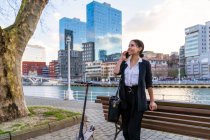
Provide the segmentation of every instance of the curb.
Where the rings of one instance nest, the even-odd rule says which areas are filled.
[[[2,135],[0,135],[0,140],[26,140],[30,138],[31,138],[45,134],[53,132],[61,129],[75,125],[79,123],[80,123],[82,117],[83,116],[79,115],[74,116],[74,117],[50,123],[38,126],[24,130],[16,132],[12,132],[6,133]],[[85,119],[86,121],[86,116]]]

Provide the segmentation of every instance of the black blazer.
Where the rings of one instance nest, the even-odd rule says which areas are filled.
[[[146,88],[152,87],[152,77],[151,66],[149,62],[149,61],[142,59],[142,62],[139,62],[139,72],[138,87],[138,91],[137,95],[138,99],[138,111],[146,111],[148,108],[145,89]],[[125,109],[127,108],[127,104],[125,100],[126,100],[125,97],[125,79],[124,72],[127,66],[126,62],[124,61],[123,61],[120,67],[120,73],[118,74],[121,74],[120,89],[119,96],[121,100],[121,109]]]

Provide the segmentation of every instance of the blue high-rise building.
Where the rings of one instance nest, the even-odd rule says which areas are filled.
[[[73,48],[70,49],[78,50],[82,50],[82,43],[86,42],[86,23],[81,21],[79,20],[81,19],[74,18],[72,19],[64,17],[65,18],[60,19],[59,22],[59,28],[60,50],[65,50],[67,45],[66,44],[66,38],[69,34],[68,31],[72,31],[73,33],[73,41],[72,39],[73,44]]]
[[[99,59],[100,60],[101,60],[105,61],[106,59],[107,54],[107,50],[99,50],[99,55],[98,53]]]
[[[102,57],[99,56],[100,52],[98,51],[102,50],[105,50],[107,54],[108,55],[116,53],[120,53],[122,49],[122,38],[121,40],[122,32],[122,15],[121,11],[111,7],[111,5],[107,3],[101,3],[94,1],[86,5],[87,19],[87,23],[86,27],[87,31],[87,41],[95,42],[95,59],[104,61],[105,56],[101,55]]]

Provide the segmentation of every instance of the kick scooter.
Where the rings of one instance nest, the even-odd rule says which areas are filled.
[[[86,107],[87,98],[88,90],[88,86],[92,84],[91,83],[87,83],[89,82],[85,83],[86,85],[86,90],[84,103],[83,108],[82,119],[81,120],[79,132],[79,135],[76,140],[89,140],[91,136],[92,138],[93,136],[93,135],[95,128],[92,124],[89,129],[83,134],[84,119]]]

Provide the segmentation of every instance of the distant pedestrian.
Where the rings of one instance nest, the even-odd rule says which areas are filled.
[[[124,135],[125,140],[140,140],[141,124],[142,118],[144,113],[148,108],[145,90],[145,88],[149,90],[148,91],[150,98],[149,109],[152,111],[156,109],[157,109],[157,104],[155,102],[153,94],[152,81],[151,65],[150,65],[149,61],[142,59],[143,55],[142,53],[144,49],[144,45],[143,42],[137,39],[135,39],[130,41],[129,46],[127,51],[124,51],[118,61],[114,70],[114,73],[119,75],[120,73],[122,80],[121,78],[120,87],[120,93],[119,95],[121,100],[120,109],[121,109],[122,121],[123,137]]]

